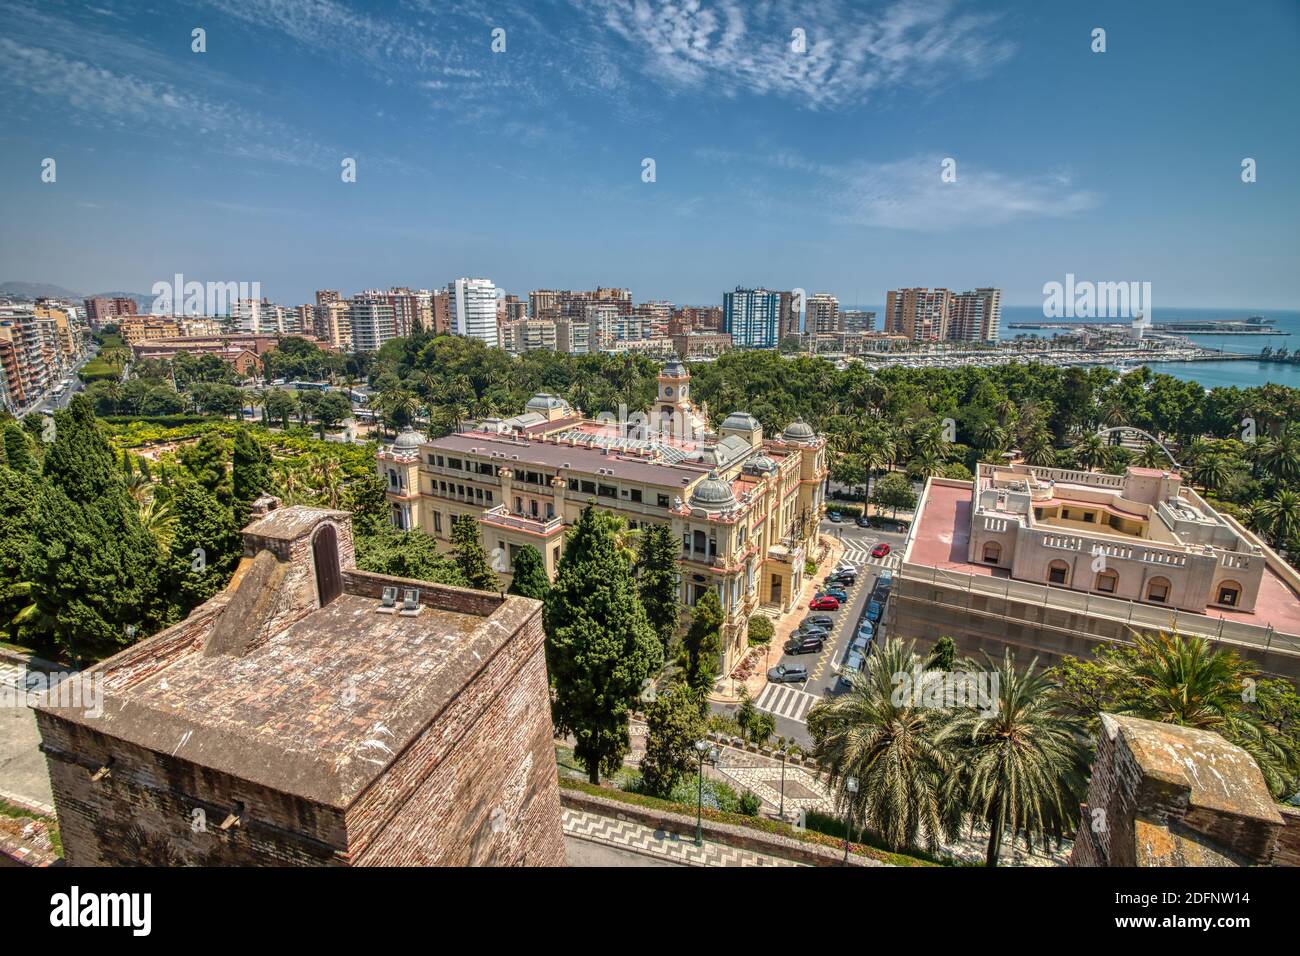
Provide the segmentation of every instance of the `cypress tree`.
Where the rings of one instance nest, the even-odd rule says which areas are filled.
[[[500,579],[490,564],[481,543],[477,519],[471,514],[457,515],[452,523],[451,536],[454,558],[468,586],[479,590],[498,591],[500,587]]]
[[[661,647],[640,602],[630,568],[617,551],[610,525],[599,518],[594,507],[588,504],[570,533],[554,584],[545,597],[544,622],[548,668],[554,687],[553,720],[558,732],[575,736],[575,756],[582,762],[592,783],[599,783],[600,775],[615,772],[629,748],[628,714],[648,678],[662,665]]]
[[[712,689],[719,676],[721,651],[721,638],[720,631],[724,618],[719,598],[715,589],[709,588],[697,602],[692,612],[692,622],[682,644],[682,659],[687,685],[705,694]]]
[[[677,630],[680,614],[678,572],[678,559],[679,547],[668,525],[652,525],[643,534],[636,568],[638,576],[640,598],[648,618],[660,641],[663,652],[667,658],[670,643]]]
[[[18,640],[18,625],[13,619],[29,602],[24,583],[24,566],[26,553],[35,535],[35,506],[36,484],[28,473],[0,466],[0,622],[5,628],[11,643]]]
[[[515,556],[512,581],[509,589],[509,593],[540,600],[544,599],[549,587],[542,556],[538,550],[530,545],[525,545]]]
[[[183,476],[173,483],[170,504],[176,519],[176,530],[171,544],[168,565],[169,591],[177,613],[182,616],[217,593],[226,585],[242,552],[242,539],[229,508],[218,496],[193,477]]]

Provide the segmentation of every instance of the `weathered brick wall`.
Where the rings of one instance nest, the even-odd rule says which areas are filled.
[[[498,594],[470,589],[381,575],[353,569],[344,572],[344,591],[349,594],[379,599],[385,586],[394,586],[400,589],[410,587],[420,590],[420,603],[429,607],[486,617],[495,611],[504,601]],[[402,596],[399,589],[399,601]]]
[[[143,865],[341,865],[343,861],[334,851],[343,849],[345,837],[342,814],[182,761],[120,741],[38,710],[37,714],[58,815],[66,862],[76,866]],[[245,808],[239,825],[222,832],[218,827],[239,801]],[[94,771],[113,756],[111,773],[95,782],[91,778]],[[203,810],[203,827],[196,826],[195,809]]]
[[[565,859],[541,625],[539,611],[491,660],[375,785],[347,813],[353,865],[502,865],[563,866]]]
[[[1273,865],[1286,866],[1300,866],[1300,807],[1286,806],[1279,808],[1285,824],[1278,834],[1272,860]]]

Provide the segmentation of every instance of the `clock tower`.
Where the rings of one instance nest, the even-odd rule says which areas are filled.
[[[661,431],[681,437],[689,437],[693,422],[693,408],[689,395],[689,372],[677,358],[673,358],[663,368],[658,377],[658,392],[653,411],[652,421]]]

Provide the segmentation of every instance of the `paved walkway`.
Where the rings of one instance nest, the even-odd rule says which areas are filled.
[[[633,821],[619,820],[566,807],[562,809],[563,824],[566,836],[587,840],[644,854],[650,857],[685,865],[704,867],[792,867],[802,865],[790,861],[707,841],[700,847],[696,846],[693,838],[662,830],[656,830]]]

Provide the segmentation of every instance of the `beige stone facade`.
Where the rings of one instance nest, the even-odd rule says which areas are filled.
[[[656,402],[646,413],[586,418],[557,396],[536,395],[520,417],[479,422],[471,430],[431,440],[409,431],[378,453],[378,471],[386,484],[396,526],[433,534],[441,547],[449,549],[452,519],[467,512],[479,518],[483,543],[507,586],[515,553],[525,544],[538,549],[552,578],[563,551],[565,533],[589,501],[625,519],[631,529],[665,523],[681,543],[681,603],[691,607],[709,588],[717,591],[725,614],[723,674],[729,672],[745,654],[747,619],[763,605],[775,613],[791,609],[803,584],[806,545],[822,515],[827,459],[825,441],[799,420],[775,438],[766,438],[757,420],[743,412],[733,413],[711,432],[691,401],[689,373],[675,360],[661,371]]]

